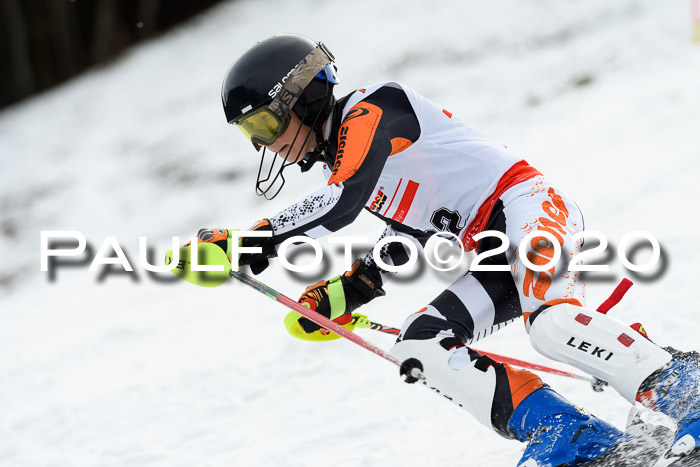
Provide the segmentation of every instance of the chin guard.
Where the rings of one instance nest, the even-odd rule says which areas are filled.
[[[306,154],[302,160],[297,163],[300,168],[302,173],[309,171],[314,164],[320,159],[323,154],[323,150],[316,149],[316,150]]]

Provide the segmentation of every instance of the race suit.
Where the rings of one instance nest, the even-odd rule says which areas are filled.
[[[542,385],[540,379],[531,373],[498,363],[467,348],[467,344],[484,337],[523,316],[527,330],[531,320],[549,306],[565,302],[585,307],[584,285],[577,273],[567,271],[568,263],[581,247],[581,241],[573,242],[572,235],[583,230],[583,219],[578,207],[566,194],[526,162],[417,93],[395,82],[383,82],[354,92],[339,100],[331,116],[331,136],[325,154],[326,185],[269,219],[276,243],[297,235],[319,238],[337,231],[353,222],[363,208],[388,224],[382,236],[393,235],[405,237],[421,249],[435,232],[449,232],[458,238],[466,249],[480,253],[496,249],[503,243],[497,237],[487,237],[476,243],[472,237],[485,230],[496,230],[507,235],[511,247],[508,251],[488,257],[481,265],[507,265],[507,271],[471,271],[462,276],[427,305],[408,317],[397,340],[441,338],[440,345],[447,349],[462,348],[463,362],[454,359],[453,366],[495,367],[495,392],[484,396],[492,404],[490,426],[503,435],[513,410],[522,399]],[[521,240],[532,231],[547,231],[561,247],[562,260],[546,271],[536,272],[524,266],[517,253]],[[534,237],[525,255],[534,265],[546,264],[554,253],[554,243],[545,237]],[[397,266],[408,262],[408,249],[400,243],[390,243],[381,250],[384,263]],[[370,252],[362,261],[384,281],[392,274],[379,267]],[[291,334],[301,337],[302,332],[292,318],[285,322]]]

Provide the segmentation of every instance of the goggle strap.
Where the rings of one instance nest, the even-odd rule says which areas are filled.
[[[273,114],[281,121],[287,116],[298,100],[306,87],[311,81],[324,67],[333,62],[334,56],[323,43],[319,43],[317,47],[309,54],[300,61],[283,86],[282,89],[273,100],[268,107]]]

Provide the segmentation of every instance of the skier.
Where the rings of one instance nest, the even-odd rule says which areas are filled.
[[[338,82],[333,56],[325,46],[298,35],[278,35],[255,44],[231,65],[222,84],[222,99],[227,121],[242,131],[262,156],[256,190],[268,198],[276,196],[284,183],[283,169],[296,163],[304,173],[320,161],[328,184],[278,214],[257,222],[251,230],[272,232],[271,238],[243,237],[241,245],[261,247],[262,254],[240,254],[239,262],[258,274],[266,268],[280,243],[293,236],[323,237],[353,222],[363,207],[388,224],[383,236],[401,236],[421,248],[435,232],[448,233],[479,254],[499,247],[502,241],[496,237],[475,238],[481,231],[498,231],[506,235],[512,245],[518,245],[529,232],[545,232],[550,235],[533,238],[526,256],[536,265],[546,264],[552,257],[556,240],[565,259],[573,258],[582,245],[571,237],[584,229],[582,214],[568,195],[528,163],[490,141],[447,111],[399,83],[383,82],[358,90],[336,100],[332,90]],[[700,364],[696,354],[661,347],[614,319],[586,308],[584,285],[579,274],[558,263],[549,270],[537,272],[526,267],[516,253],[504,252],[486,258],[481,264],[507,266],[507,271],[469,271],[406,321],[391,353],[403,360],[413,357],[422,362],[427,384],[472,414],[478,421],[503,436],[527,443],[520,466],[639,465],[625,461],[634,439],[604,421],[583,411],[544,384],[536,374],[496,362],[466,346],[523,316],[532,346],[545,356],[575,366],[607,382],[632,404],[637,400],[677,421],[678,427],[669,453],[683,462],[696,457],[700,448]],[[308,287],[298,301],[352,330],[352,312],[385,293],[382,287],[392,274],[378,265],[371,253],[355,261],[350,271]],[[336,337],[293,311],[284,320],[291,335],[308,340],[328,340]],[[380,254],[385,264],[402,265],[408,260],[408,249],[402,243],[389,243]],[[226,249],[232,231],[221,229],[201,229],[199,242],[212,242]]]

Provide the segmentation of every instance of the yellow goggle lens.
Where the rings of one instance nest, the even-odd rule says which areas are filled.
[[[280,135],[283,129],[281,124],[274,114],[265,108],[254,112],[242,118],[235,122],[236,126],[240,129],[247,138],[253,142],[266,145],[272,144]]]

